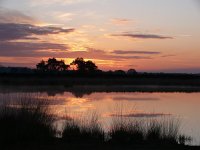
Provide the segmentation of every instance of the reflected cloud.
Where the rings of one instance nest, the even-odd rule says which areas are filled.
[[[114,97],[113,100],[122,101],[120,100],[133,101],[154,101],[161,100],[159,98],[149,97],[142,97],[144,98],[138,97],[127,97],[123,96],[125,97]]]
[[[86,92],[82,91],[75,91],[77,92],[72,92],[73,95],[77,98],[83,98],[84,96],[88,96],[92,94],[94,92],[90,91],[84,91]]]
[[[60,115],[56,115],[56,117],[55,117],[58,121],[63,120],[67,121],[66,120],[70,121],[74,120],[74,117],[73,116],[63,115],[58,116]]]
[[[63,98],[54,97],[50,97],[41,93],[42,94],[34,93],[9,93],[7,94],[0,94],[0,105],[4,104],[8,104],[13,106],[17,106],[21,104],[22,103],[28,103],[29,101],[34,104],[37,104],[39,102],[45,102],[41,104],[49,106],[60,105],[64,105],[65,103],[65,99]]]
[[[158,117],[171,116],[171,114],[156,113],[130,113],[128,114],[121,114],[123,115],[115,114],[110,114],[111,117],[127,117],[130,118],[128,117],[141,118],[153,118]]]
[[[65,87],[61,87],[57,86],[51,87],[37,87],[39,86],[31,87],[25,87],[27,86],[22,87],[18,87],[18,88],[10,86],[9,87],[1,86],[0,87],[0,94],[4,94],[19,93],[19,94],[28,93],[34,94],[35,93],[45,94],[52,97],[55,96],[57,97],[58,95],[62,97],[66,95],[65,94],[69,97],[83,98],[85,96],[88,98],[96,99],[99,100],[104,99],[104,96],[110,94],[108,95],[112,95],[112,99],[115,100],[149,100],[153,101],[156,100],[160,100],[160,98],[156,97],[150,96],[152,92],[178,93],[196,93],[200,91],[200,88],[193,88],[183,87],[178,89],[173,87],[164,87],[160,86],[156,87],[148,86],[120,86],[122,87],[116,86],[85,86]],[[98,94],[98,98],[97,96],[96,98],[94,93]],[[141,92],[140,96],[137,96],[138,91],[140,94]],[[131,96],[125,96],[128,94],[133,95]],[[118,92],[119,96],[116,95]]]

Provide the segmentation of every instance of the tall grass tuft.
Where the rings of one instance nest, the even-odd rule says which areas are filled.
[[[28,95],[24,98],[23,98],[19,96],[16,104],[8,100],[10,102],[7,102],[3,105],[1,105],[0,112],[0,143],[3,144],[9,143],[10,144],[22,143],[47,142],[51,140],[54,136],[56,131],[54,127],[52,126],[54,119],[55,118],[51,115],[49,113],[47,101],[43,100],[44,101],[40,101],[39,98],[34,98],[29,95]]]
[[[66,142],[73,143],[75,142],[91,144],[100,144],[104,142],[105,134],[103,129],[99,121],[98,115],[95,113],[93,113],[90,118],[88,115],[87,118],[75,119],[66,121],[63,131],[62,135],[62,139]]]
[[[175,145],[179,144],[179,136],[180,122],[177,120],[172,119],[168,118],[169,119],[159,120],[161,121],[155,120],[150,120],[147,122],[146,129],[146,141],[150,144],[155,144],[160,145],[158,144],[165,145]]]
[[[142,145],[163,146],[161,145],[173,146],[181,144],[181,145],[185,145],[190,139],[189,137],[183,136],[180,133],[180,129],[179,131],[180,126],[180,122],[177,120],[172,119],[168,118],[170,119],[156,120],[158,119],[152,120],[151,119],[136,121],[137,120],[132,120],[118,119],[118,121],[115,120],[112,124],[109,133],[109,142],[112,143],[124,145]]]
[[[114,124],[112,125],[110,130],[108,134],[109,134],[109,138],[111,143],[118,144],[142,144],[144,140],[144,136],[143,133],[142,128],[139,123],[140,122],[133,123],[129,122],[131,123],[124,122],[122,125],[122,123],[118,124]]]

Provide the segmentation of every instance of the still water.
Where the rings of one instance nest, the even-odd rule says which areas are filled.
[[[150,92],[152,93],[144,92],[108,92],[110,93],[103,92],[99,92],[80,95],[74,94],[70,92],[55,93],[53,94],[46,92],[30,92],[29,94],[33,96],[36,95],[41,99],[48,98],[50,107],[53,113],[61,117],[72,115],[88,115],[89,113],[96,112],[99,114],[101,123],[106,126],[109,122],[110,117],[115,115],[118,110],[123,110],[124,117],[128,118],[145,119],[149,118],[158,119],[167,117],[171,117],[180,120],[181,124],[181,133],[191,136],[193,140],[192,144],[196,145],[200,145],[200,93],[183,93],[170,92],[166,93],[162,92]],[[15,95],[25,95],[28,93],[18,92],[0,92],[0,97],[5,97],[9,95],[11,97],[15,97]]]

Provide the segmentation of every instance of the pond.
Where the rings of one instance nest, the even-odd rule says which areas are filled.
[[[109,124],[111,117],[115,116],[117,111],[123,111],[122,116],[126,118],[139,119],[161,119],[170,117],[181,121],[181,133],[185,134],[192,137],[194,141],[190,144],[196,145],[200,145],[200,116],[199,118],[200,110],[200,92],[193,92],[189,93],[181,92],[101,92],[92,92],[84,94],[72,93],[66,90],[62,92],[56,92],[52,93],[52,88],[49,92],[48,90],[40,92],[36,90],[7,90],[3,89],[5,90],[0,90],[0,98],[6,100],[7,97],[12,97],[13,100],[18,100],[14,98],[18,95],[24,96],[28,94],[34,96],[38,97],[41,99],[48,99],[50,103],[49,103],[52,113],[56,114],[56,115],[61,117],[73,115],[76,116],[81,115],[83,116],[95,112],[99,114],[101,123],[106,127]]]

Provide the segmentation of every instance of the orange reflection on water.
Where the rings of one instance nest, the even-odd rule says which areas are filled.
[[[123,113],[126,114],[126,117],[139,118],[151,118],[167,116],[171,115],[172,117],[180,119],[182,124],[181,129],[186,135],[190,135],[196,139],[200,138],[200,131],[199,127],[200,123],[200,116],[199,118],[200,110],[199,108],[200,104],[200,93],[136,93],[93,93],[89,95],[85,95],[81,98],[78,98],[67,92],[62,95],[57,95],[54,97],[60,97],[66,102],[62,105],[57,106],[56,110],[66,113],[66,111],[70,111],[71,114],[78,114],[83,115],[88,113],[88,111],[95,111],[99,113],[101,117],[100,120],[105,124],[108,122],[109,118],[115,114],[119,110],[116,106],[124,107],[123,109]]]

